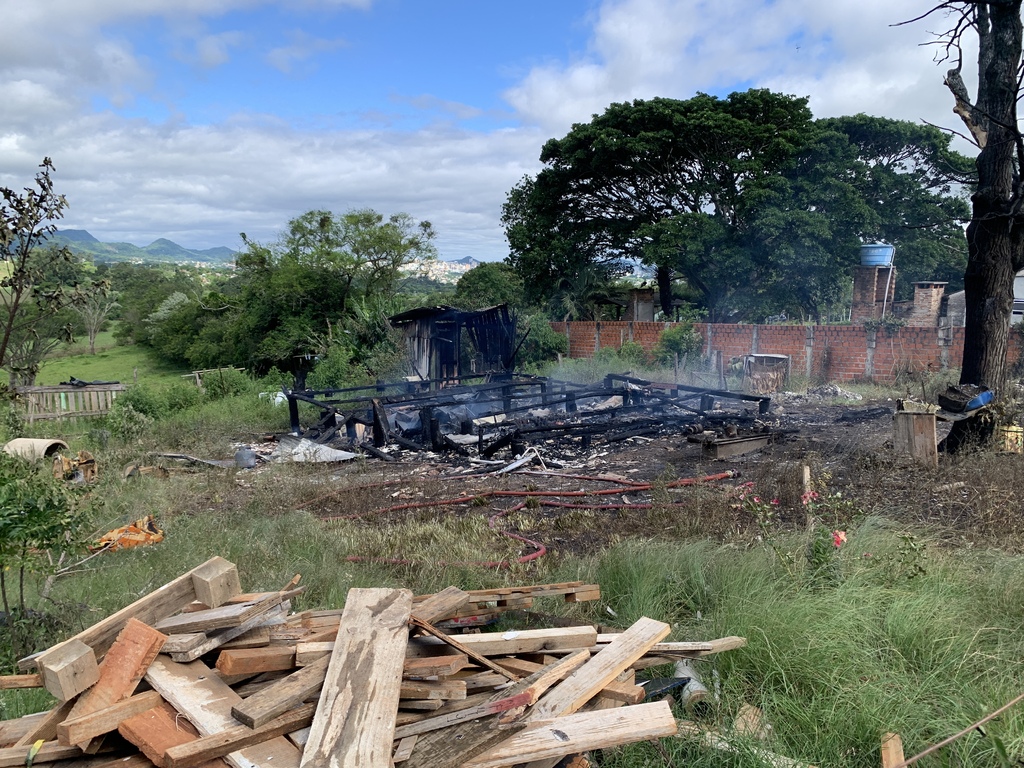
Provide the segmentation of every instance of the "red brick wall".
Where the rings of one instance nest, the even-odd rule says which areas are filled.
[[[697,324],[696,328],[704,340],[701,354],[705,359],[720,351],[726,359],[754,353],[791,355],[793,373],[823,380],[842,381],[857,379],[892,380],[900,373],[934,371],[959,367],[963,352],[964,328],[904,327],[897,329],[890,336],[884,328],[872,333],[860,325],[806,326],[798,325]],[[611,347],[617,349],[626,341],[633,341],[650,350],[654,348],[662,331],[672,323],[654,322],[603,321],[597,322],[552,322],[554,331],[564,334],[568,331],[570,357],[580,358],[591,357],[598,348]],[[1014,364],[1022,355],[1021,335],[1011,332],[1008,359]]]

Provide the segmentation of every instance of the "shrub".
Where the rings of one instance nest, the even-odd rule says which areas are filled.
[[[127,442],[133,442],[139,439],[155,419],[137,410],[130,401],[124,398],[118,398],[114,403],[107,417],[107,424],[111,433]]]
[[[654,355],[656,359],[664,364],[673,363],[677,354],[681,357],[682,355],[698,351],[703,343],[703,339],[693,326],[692,322],[683,322],[674,325],[663,331],[655,348]]]
[[[126,391],[118,395],[111,412],[115,410],[118,406],[129,407],[134,411],[151,419],[159,418],[166,413],[166,400],[158,393],[143,385],[135,385],[129,387]]]
[[[634,366],[647,366],[650,362],[650,356],[640,343],[630,341],[624,342],[618,352],[619,359]]]
[[[175,413],[189,409],[199,405],[202,399],[202,395],[198,388],[192,383],[182,382],[176,382],[163,394],[167,412]]]
[[[212,371],[203,377],[203,387],[208,398],[212,400],[222,399],[228,397],[252,392],[254,388],[254,382],[243,372],[230,368],[223,368],[216,371]]]
[[[549,319],[542,314],[536,314],[526,318],[522,325],[522,331],[528,333],[525,340],[520,347],[516,361],[516,367],[523,368],[534,366],[556,359],[558,354],[564,354],[568,353],[569,346],[567,337],[554,331],[551,327]]]

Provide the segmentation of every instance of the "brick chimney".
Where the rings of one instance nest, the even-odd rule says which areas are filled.
[[[906,317],[908,326],[921,327],[934,327],[938,325],[942,301],[947,283],[922,281],[913,283],[915,290],[913,304],[910,314]]]
[[[895,295],[896,269],[891,266],[857,266],[855,270],[851,314],[851,323],[856,324],[869,320],[881,319],[884,310],[888,312],[893,304]]]

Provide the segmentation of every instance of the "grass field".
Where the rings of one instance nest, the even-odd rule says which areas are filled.
[[[159,360],[146,348],[133,345],[117,345],[110,332],[98,335],[95,355],[88,354],[87,340],[78,340],[74,345],[60,348],[41,365],[37,380],[38,385],[55,385],[67,380],[72,376],[85,381],[101,380],[160,387],[171,384],[190,371],[169,366]]]
[[[673,640],[705,640],[732,635],[747,637],[747,647],[701,662],[700,672],[712,693],[706,713],[676,712],[727,733],[743,703],[761,707],[772,732],[765,743],[735,735],[736,753],[721,753],[681,738],[605,751],[594,759],[601,768],[764,767],[763,748],[800,762],[775,764],[877,768],[881,733],[900,732],[909,756],[970,724],[1024,691],[1024,566],[1016,522],[1024,495],[1024,464],[1013,457],[946,464],[939,472],[910,472],[879,453],[842,494],[858,510],[846,527],[847,543],[822,555],[802,525],[739,519],[728,497],[696,487],[671,499],[692,505],[630,512],[636,528],[621,519],[613,536],[592,536],[602,519],[585,509],[542,514],[531,507],[503,518],[503,524],[555,543],[549,556],[505,569],[438,562],[493,560],[520,553],[520,545],[497,535],[489,526],[490,502],[459,509],[438,507],[327,523],[316,516],[328,496],[347,512],[371,512],[400,499],[447,498],[459,481],[439,475],[429,461],[395,470],[380,461],[331,466],[271,465],[252,472],[203,468],[162,479],[121,480],[120,467],[153,451],[185,450],[219,458],[233,441],[247,442],[284,427],[286,416],[252,392],[170,409],[133,438],[94,445],[102,475],[93,487],[76,491],[78,515],[88,538],[143,515],[154,514],[167,536],[158,546],[98,556],[58,577],[46,599],[40,599],[41,577],[29,580],[39,645],[48,645],[96,621],[215,554],[238,564],[245,590],[278,589],[298,572],[307,590],[294,607],[339,608],[351,586],[390,586],[431,593],[452,583],[465,589],[583,579],[601,584],[600,602],[576,604],[540,600],[534,609],[578,621],[625,626],[644,615],[671,623]],[[1024,713],[1014,708],[919,766],[1013,766],[1024,756]],[[177,373],[147,365],[139,349],[112,347],[93,369],[81,355],[52,361],[47,375],[123,379],[139,366],[141,383],[171,386]],[[893,479],[918,490],[927,505],[940,506],[938,487],[960,481],[965,506],[959,526],[920,525],[920,509],[901,509],[883,481]],[[11,718],[53,704],[44,692],[2,692],[0,714]],[[367,555],[408,560],[399,566],[349,560]],[[709,521],[716,514],[724,518],[713,534],[688,521]],[[522,487],[539,480],[509,477],[494,481]],[[778,467],[758,468],[766,485]],[[973,526],[984,526],[984,541],[971,536]],[[567,541],[600,544],[560,547]]]

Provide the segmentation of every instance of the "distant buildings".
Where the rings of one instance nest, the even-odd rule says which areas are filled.
[[[470,257],[466,257],[456,261],[433,260],[427,261],[415,260],[404,266],[402,272],[407,275],[425,277],[444,284],[455,284],[467,272],[482,262]]]

